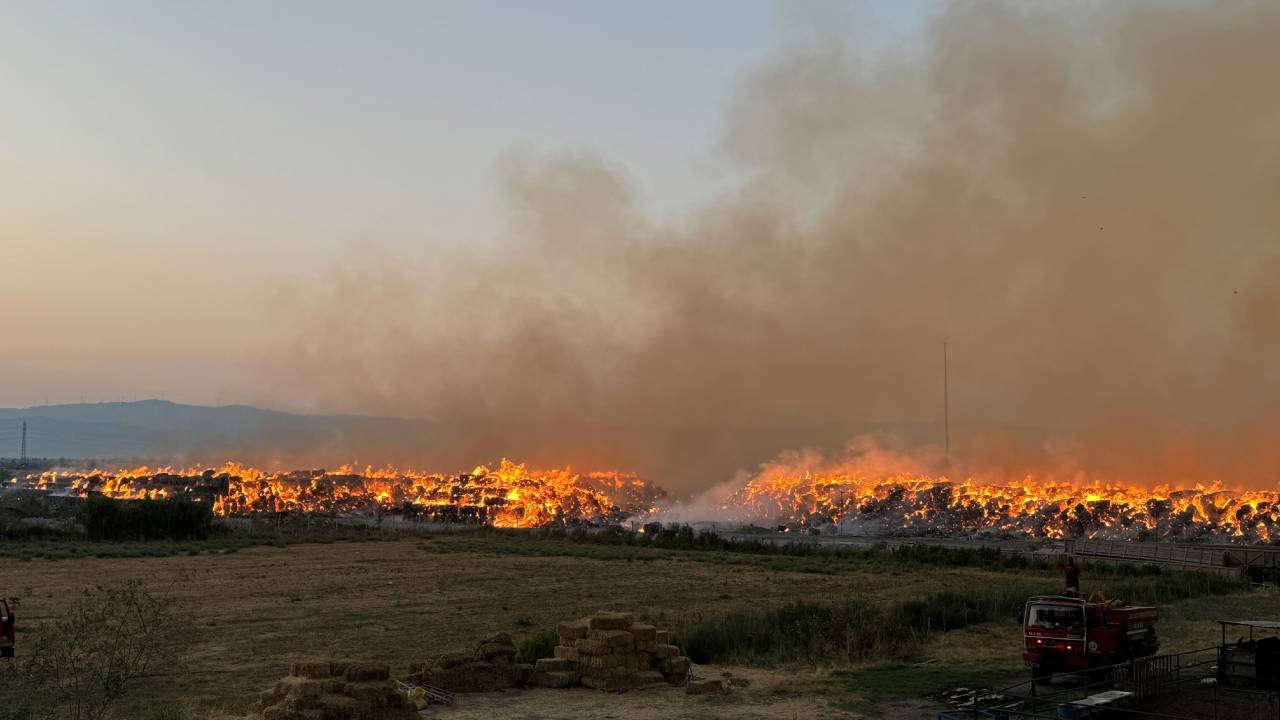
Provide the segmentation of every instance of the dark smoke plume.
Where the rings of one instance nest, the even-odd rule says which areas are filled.
[[[1176,483],[1221,479],[1232,485],[1275,486],[1280,470],[1280,158],[1280,3],[953,3],[932,22],[922,51],[870,60],[837,43],[788,53],[748,76],[728,109],[722,151],[748,179],[731,192],[671,223],[645,215],[624,170],[590,153],[506,154],[498,166],[510,213],[510,237],[497,247],[433,251],[427,261],[393,260],[337,273],[327,286],[300,291],[285,322],[304,331],[274,357],[271,398],[308,398],[318,407],[433,418],[465,426],[453,438],[400,449],[402,458],[469,464],[506,455],[556,463],[623,465],[678,490],[706,487],[790,447],[838,447],[857,434],[875,430],[908,447],[941,441],[941,342],[951,342],[953,471],[998,478],[1033,471]]]

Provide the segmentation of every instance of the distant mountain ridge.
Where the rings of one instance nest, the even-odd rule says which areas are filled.
[[[349,415],[305,415],[241,405],[197,406],[158,400],[73,404],[0,409],[0,458],[18,457],[21,422],[28,424],[27,455],[32,458],[116,461],[174,465],[219,465],[231,459],[272,469],[298,469],[400,465],[435,471],[465,471],[506,458],[544,468],[570,466],[578,470],[613,469],[637,472],[644,478],[675,492],[700,490],[729,479],[742,470],[750,471],[784,451],[807,448],[838,449],[851,439],[865,433],[882,433],[914,444],[941,438],[941,423],[868,424],[864,423],[761,426],[650,427],[573,424],[518,412],[504,421],[412,419]]]
[[[162,400],[54,405],[23,408],[0,408],[0,457],[19,455],[22,421],[27,422],[27,454],[31,457],[58,458],[187,458],[211,461],[213,457],[238,458],[244,455],[260,456],[266,450],[275,450],[287,455],[355,435],[367,433],[401,436],[423,429],[420,421],[337,415],[302,415],[241,405],[211,407],[181,404]]]

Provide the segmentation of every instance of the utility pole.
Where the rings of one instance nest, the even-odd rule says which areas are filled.
[[[21,443],[20,456],[20,465],[25,467],[27,458],[26,435],[27,437],[27,423],[24,419],[22,423]]]
[[[949,422],[949,386],[948,371],[947,348],[948,343],[944,340],[943,345],[943,374],[944,396],[944,447],[948,466],[950,463]]]

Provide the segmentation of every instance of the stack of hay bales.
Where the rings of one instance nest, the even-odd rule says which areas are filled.
[[[407,682],[420,685],[428,685],[452,692],[488,692],[526,684],[533,666],[516,664],[515,659],[517,651],[511,636],[501,632],[479,642],[472,653],[454,653],[438,656],[430,663],[410,664]]]
[[[691,663],[670,640],[670,633],[636,621],[631,613],[602,611],[578,620],[563,622],[558,625],[559,644],[554,648],[554,657],[538,660],[533,673],[533,684],[545,687],[567,687],[580,683],[587,687],[608,690],[642,687],[666,683],[684,685]]]
[[[392,686],[388,666],[379,664],[363,664],[328,661],[293,662],[290,669],[290,675],[262,694],[252,709],[252,716],[266,720],[415,720],[419,717],[405,697]]]

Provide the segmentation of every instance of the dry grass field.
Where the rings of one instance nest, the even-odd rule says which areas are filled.
[[[212,711],[242,714],[259,691],[285,673],[289,660],[310,656],[335,656],[385,662],[401,674],[408,664],[445,652],[467,650],[478,638],[502,630],[522,638],[562,620],[604,608],[628,609],[661,626],[676,628],[691,619],[802,600],[833,600],[854,595],[881,604],[934,592],[1013,584],[1030,592],[1056,591],[1056,576],[961,567],[890,567],[844,563],[824,573],[821,560],[666,551],[649,548],[599,548],[497,537],[439,535],[398,541],[255,547],[233,553],[186,556],[24,561],[0,558],[0,590],[23,597],[21,621],[27,628],[54,615],[81,590],[98,583],[140,579],[153,589],[177,595],[195,623],[195,635],[185,669],[176,680],[152,683],[133,696],[126,717],[163,717],[155,709],[181,707],[196,716]],[[938,635],[914,661],[853,666],[701,667],[699,674],[736,677],[737,690],[723,698],[689,697],[670,689],[629,693],[625,698],[592,691],[520,691],[462,698],[458,705],[437,715],[462,719],[506,715],[512,717],[846,717],[864,713],[903,717],[923,693],[963,684],[1022,680],[1018,626],[1012,617]],[[1216,616],[1274,615],[1278,600],[1272,591],[1190,599],[1166,605],[1162,631],[1167,651],[1213,644]]]

